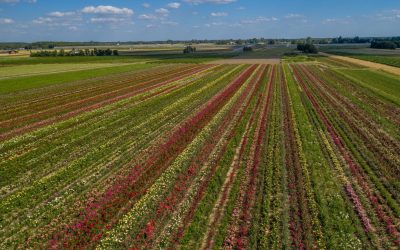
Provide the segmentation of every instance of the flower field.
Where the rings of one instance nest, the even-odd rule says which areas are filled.
[[[333,60],[322,59],[311,63],[284,63],[273,65],[155,64],[150,67],[139,67],[126,72],[57,84],[0,93],[0,249],[396,249],[400,247],[400,80],[392,75]]]

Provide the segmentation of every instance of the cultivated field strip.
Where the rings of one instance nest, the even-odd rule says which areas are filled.
[[[58,96],[54,98],[47,99],[45,103],[41,102],[33,104],[31,102],[27,108],[27,110],[33,109],[27,114],[21,114],[16,110],[9,111],[8,114],[12,113],[14,116],[0,123],[1,132],[0,139],[8,138],[31,130],[40,127],[53,123],[57,121],[63,120],[81,113],[96,109],[108,104],[145,92],[163,85],[183,78],[192,74],[196,74],[207,67],[197,67],[174,72],[170,75],[164,74],[153,79],[145,77],[137,79],[135,74],[132,80],[126,78],[118,82],[111,81],[109,86],[97,89],[86,89],[80,93],[75,93],[71,96],[75,99],[80,98],[77,100],[71,100],[68,98]],[[58,102],[61,98],[64,102]],[[55,99],[56,103],[53,102]]]
[[[330,58],[315,64],[233,65],[194,65],[188,64],[156,66],[92,79],[2,94],[0,118],[0,249],[392,249],[398,248],[400,244],[400,107],[397,103],[399,82],[389,76],[379,85],[365,79],[358,71],[368,71]]]

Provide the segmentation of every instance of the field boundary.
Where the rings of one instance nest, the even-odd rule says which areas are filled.
[[[326,53],[322,52],[319,53],[319,54],[336,59],[352,63],[356,64],[370,68],[380,70],[397,75],[400,75],[400,68],[395,67],[378,63],[353,58],[344,56],[339,56]]]

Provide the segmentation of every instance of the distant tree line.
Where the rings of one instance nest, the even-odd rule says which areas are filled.
[[[373,41],[372,43],[371,41],[371,46],[370,46],[371,48],[380,49],[393,49],[393,50],[397,48],[397,44],[393,42],[389,41]]]
[[[196,47],[193,47],[189,45],[190,46],[186,46],[183,51],[184,54],[193,53],[197,52],[196,51]]]
[[[380,49],[393,49],[400,48],[400,40],[398,41],[372,41],[371,44],[371,48]]]
[[[98,47],[103,46],[105,47],[131,45],[143,45],[162,44],[169,45],[186,43],[184,44],[193,44],[214,43],[220,45],[242,45],[249,44],[253,45],[261,43],[268,44],[290,43],[294,45],[300,43],[305,43],[308,38],[294,39],[284,39],[266,38],[260,37],[262,38],[236,39],[230,39],[210,40],[204,39],[200,40],[196,39],[190,40],[175,40],[153,41],[137,41],[115,42],[98,42],[94,41],[84,42],[75,42],[53,41],[42,41],[30,43],[8,42],[0,43],[0,49],[7,50],[18,49],[23,48],[27,50],[40,49],[49,49],[71,47]],[[396,41],[400,41],[400,37],[344,37],[341,36],[333,38],[311,38],[313,44],[334,44],[357,43],[370,43],[373,41],[390,41],[396,43]]]
[[[336,44],[353,43],[369,43],[371,42],[371,38],[361,38],[357,36],[355,37],[348,37],[344,38],[341,36],[337,37],[339,38],[333,38],[331,42],[332,44]]]
[[[316,54],[318,53],[318,49],[317,48],[314,44],[310,43],[299,43],[297,46],[297,50],[302,51],[304,53]]]
[[[253,48],[250,46],[244,46],[243,48],[243,52],[248,52],[253,51]]]
[[[82,50],[82,49],[77,50],[73,49],[73,50],[67,52],[63,49],[59,50],[60,51],[54,50],[50,51],[44,50],[35,52],[31,52],[30,56],[33,57],[50,57],[77,56],[118,56],[119,54],[118,50],[104,49],[105,50],[101,49],[94,48],[93,50],[87,49]]]

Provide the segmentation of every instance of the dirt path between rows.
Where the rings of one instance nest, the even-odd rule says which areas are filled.
[[[320,52],[319,54],[330,57],[336,59],[352,63],[367,67],[374,69],[381,70],[397,75],[400,75],[400,68],[382,64],[353,58],[350,57],[333,55],[326,53]]]
[[[207,62],[210,64],[278,64],[282,61],[279,59],[240,59],[232,58],[230,59],[226,59],[213,61]]]

